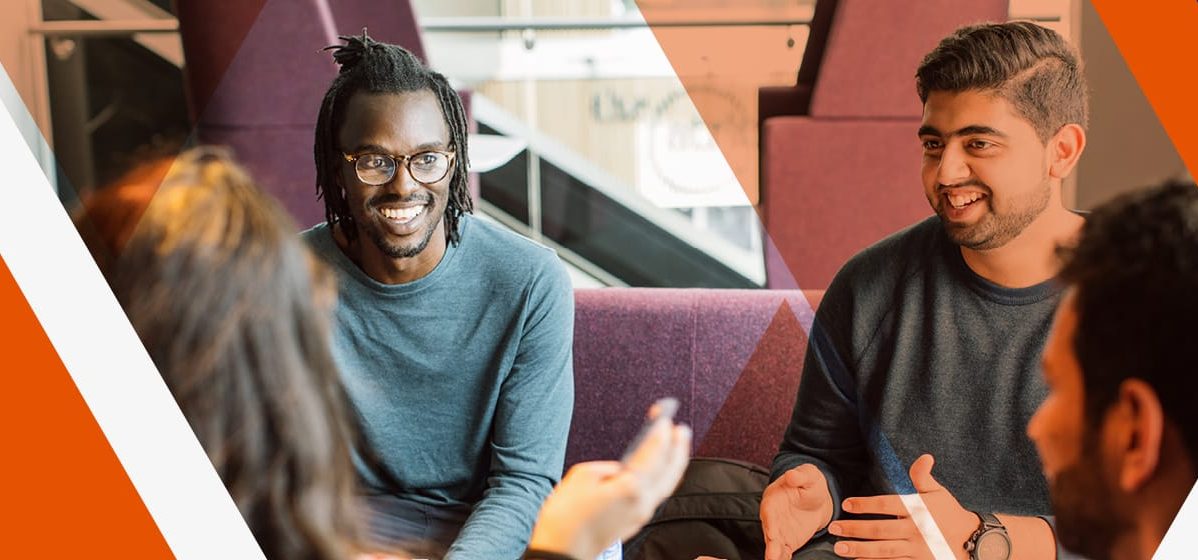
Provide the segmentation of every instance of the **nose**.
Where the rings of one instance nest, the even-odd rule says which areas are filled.
[[[396,170],[395,176],[385,185],[387,189],[394,191],[402,198],[406,198],[420,189],[422,185],[413,178],[406,165],[400,164]]]
[[[943,148],[937,170],[936,180],[939,185],[950,186],[966,182],[969,178],[971,173],[963,152],[960,147],[951,144]]]

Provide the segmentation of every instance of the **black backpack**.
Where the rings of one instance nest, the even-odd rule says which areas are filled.
[[[691,559],[703,555],[730,560],[763,558],[765,548],[759,513],[762,492],[769,483],[769,471],[752,463],[726,459],[696,458],[691,461],[676,492],[664,501],[648,524],[623,546],[624,560],[658,560]]]

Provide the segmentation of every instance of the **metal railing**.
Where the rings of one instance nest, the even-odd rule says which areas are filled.
[[[640,18],[549,18],[454,17],[450,18],[421,18],[419,23],[422,30],[435,33],[448,32],[482,33],[512,31],[548,31],[665,28],[806,26],[810,24],[810,19],[672,19],[656,20],[650,23]],[[177,33],[179,28],[177,19],[166,19],[50,21],[29,29],[30,33],[51,37],[64,36],[125,36],[142,33]],[[1058,23],[1061,18],[1056,15],[1013,15],[1012,19],[1028,20],[1043,23]]]
[[[179,25],[175,18],[170,19],[107,20],[86,20],[48,21],[30,28],[29,33],[38,34],[48,37],[121,37],[144,33],[178,33]]]
[[[420,26],[423,30],[431,32],[483,32],[593,30],[657,28],[737,27],[786,26],[802,26],[809,25],[811,19],[685,19],[681,18],[658,20],[648,23],[644,19],[623,17],[613,18],[559,18],[453,17],[451,18],[421,18]]]

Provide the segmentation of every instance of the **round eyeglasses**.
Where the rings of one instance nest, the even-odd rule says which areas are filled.
[[[342,154],[346,161],[353,163],[357,176],[363,183],[376,186],[388,183],[395,177],[401,161],[410,175],[416,182],[427,185],[442,180],[449,172],[454,154],[451,152],[427,151],[411,155],[395,156],[387,154],[366,154],[356,155]]]

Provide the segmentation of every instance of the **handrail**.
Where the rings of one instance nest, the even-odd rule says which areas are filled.
[[[177,19],[171,19],[105,20],[73,20],[47,21],[38,26],[30,27],[30,34],[40,34],[47,37],[99,37],[126,36],[143,33],[176,33],[180,30]]]
[[[755,18],[751,19],[724,18],[720,19],[702,19],[684,18],[656,20],[650,23],[641,18],[618,17],[612,18],[571,18],[549,17],[521,18],[493,17],[428,17],[419,19],[421,28],[429,32],[458,32],[473,33],[517,31],[607,30],[612,29],[726,27],[757,27],[806,26],[811,24],[810,18],[776,19]],[[1061,21],[1058,15],[1017,15],[1011,19],[1029,20],[1039,23],[1052,23]]]
[[[611,287],[628,287],[627,283],[557,242],[541,235],[528,225],[486,200],[480,198],[474,201],[478,211],[502,225],[513,231],[538,242],[556,251],[561,259],[602,284]]]
[[[436,18],[421,18],[420,25],[423,30],[433,32],[478,32],[531,31],[592,30],[657,28],[722,27],[765,26],[804,26],[810,24],[810,19],[674,19],[655,21],[650,24],[640,18],[617,17],[613,18],[563,18],[547,17],[525,18],[485,17],[440,17]]]
[[[806,26],[810,24],[810,19],[670,19],[649,23],[639,18],[567,18],[441,17],[420,19],[420,26],[424,31],[437,33],[450,32],[481,33],[512,31],[547,31],[663,28]],[[48,21],[31,28],[28,32],[48,37],[111,36],[125,36],[143,33],[178,33],[179,27],[178,20],[169,19],[115,20],[70,20]],[[1060,17],[1053,15],[1034,15],[1012,17],[1040,23],[1060,22]]]

